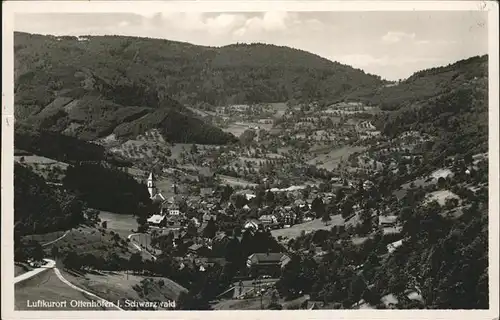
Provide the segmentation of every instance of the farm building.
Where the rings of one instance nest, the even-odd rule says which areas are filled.
[[[396,224],[397,220],[397,216],[393,215],[389,216],[379,216],[379,226],[382,227],[394,227]]]
[[[283,268],[290,262],[290,258],[286,254],[280,253],[254,253],[248,257],[247,261],[247,265],[248,269],[250,275],[254,277],[262,275],[267,275],[275,277],[280,276],[282,268]]]

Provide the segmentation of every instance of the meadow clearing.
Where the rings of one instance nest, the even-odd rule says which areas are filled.
[[[113,213],[104,211],[100,211],[99,218],[103,221],[107,221],[107,230],[117,232],[121,237],[125,238],[134,231],[131,230],[136,230],[138,226],[137,221],[135,216],[131,215]]]
[[[286,228],[274,230],[271,231],[271,234],[276,238],[280,237],[289,239],[296,238],[300,236],[302,232],[308,233],[313,232],[319,230],[330,230],[333,226],[338,225],[344,225],[344,219],[339,215],[333,215],[327,225],[319,219],[315,219],[311,221],[299,224],[294,225],[289,228]]]
[[[317,165],[318,168],[323,168],[328,170],[332,170],[338,167],[339,164],[343,161],[347,161],[350,155],[354,153],[359,153],[367,149],[366,147],[360,146],[341,146],[343,147],[331,148],[312,149],[310,153],[316,154],[316,156],[308,161],[308,164],[315,164],[319,162],[322,163]]]
[[[103,298],[109,301],[122,301],[126,299],[134,301],[158,301],[177,300],[181,292],[188,291],[183,287],[170,279],[163,277],[150,277],[122,272],[104,272],[101,274],[87,274],[84,276],[78,276],[63,272],[64,277],[70,282]],[[142,298],[134,288],[139,286],[144,279],[149,279],[148,289],[144,291]]]
[[[258,185],[257,184],[247,181],[243,179],[233,177],[224,175],[217,175],[218,179],[220,179],[222,184],[226,184],[229,185],[233,187],[255,187]]]

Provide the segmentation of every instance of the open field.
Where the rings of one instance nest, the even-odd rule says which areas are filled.
[[[444,206],[446,202],[447,199],[460,199],[456,194],[448,190],[441,190],[430,193],[426,197],[425,202],[429,202],[436,201],[442,206]]]
[[[227,184],[233,187],[255,187],[258,185],[257,184],[247,181],[243,179],[232,177],[224,175],[218,175],[217,177],[221,180],[222,184]]]
[[[135,301],[165,301],[178,299],[180,293],[187,290],[185,288],[170,279],[162,277],[148,277],[140,275],[128,274],[124,272],[107,272],[102,275],[88,274],[84,276],[77,276],[63,271],[63,276],[72,283],[105,299],[112,302],[127,299]],[[133,287],[140,284],[146,278],[151,279],[151,283],[148,285],[148,289],[145,296],[141,297]],[[159,280],[163,280],[163,285],[158,284]]]
[[[106,308],[76,307],[71,307],[69,302],[73,300],[85,302],[89,302],[96,299],[89,297],[83,293],[76,290],[70,287],[57,278],[54,270],[48,270],[27,280],[15,285],[15,310],[84,310],[88,311],[95,310],[106,310]],[[29,308],[27,304],[28,300],[32,303],[38,300],[53,301],[61,302],[66,301],[66,307],[61,306],[52,308],[43,307],[37,308]]]
[[[318,230],[330,230],[333,226],[338,225],[344,225],[344,219],[339,215],[331,216],[332,221],[329,221],[327,225],[319,219],[314,220],[300,224],[296,224],[289,228],[280,229],[271,231],[271,234],[276,238],[280,236],[288,239],[295,238],[299,237],[303,231],[307,233]]]
[[[14,277],[16,277],[20,275],[25,273],[25,272],[29,271],[27,266],[25,267],[26,266],[16,265],[18,264],[14,265]]]
[[[49,158],[41,156],[33,155],[27,155],[25,156],[16,156],[14,157],[15,161],[21,162],[21,158],[24,158],[24,163],[29,164],[50,165],[58,165],[65,168],[69,165],[66,163],[62,162]]]
[[[170,197],[174,195],[173,188],[174,181],[172,178],[160,177],[159,177],[157,183],[156,181],[156,185],[157,189],[161,192],[164,197],[168,199]]]
[[[357,152],[361,152],[365,150],[365,147],[357,146],[344,146],[339,148],[335,148],[329,151],[325,150],[323,153],[318,155],[312,159],[307,162],[310,164],[315,164],[319,161],[324,163],[316,166],[319,168],[323,168],[329,170],[335,169],[342,160],[347,160],[350,155]],[[316,153],[313,149],[310,151]]]
[[[275,118],[281,118],[285,113],[287,109],[287,106],[285,102],[280,102],[282,103],[270,103],[269,105],[273,111],[274,110],[276,113],[272,116]]]
[[[185,154],[189,154],[193,145],[194,144],[182,143],[174,143],[173,145],[169,147],[173,155],[169,158],[171,159],[175,159],[173,158],[180,160],[181,158],[180,154],[184,151]],[[196,144],[197,148],[199,151],[208,150],[212,150],[218,147],[219,146],[213,145],[206,145]]]
[[[23,164],[30,167],[34,172],[43,177],[47,180],[54,180],[52,179],[61,180],[65,176],[65,172],[69,164],[41,156],[35,155],[27,155],[25,156],[15,156],[15,161]]]
[[[441,168],[443,169],[439,169],[431,173],[430,177],[437,180],[437,179],[442,178],[440,177],[446,178],[449,176],[453,176],[453,172],[450,169],[446,168]]]
[[[242,133],[248,129],[263,129],[269,131],[273,126],[273,124],[266,123],[250,122],[236,122],[230,124],[226,127],[221,129],[223,130],[223,131],[231,133],[237,137],[239,137]]]
[[[113,238],[111,232],[115,233],[115,231],[92,227],[84,226],[71,230],[66,236],[52,245],[47,246],[46,250],[50,250],[53,246],[58,247],[59,252],[73,251],[77,251],[79,255],[90,254],[106,257],[114,252],[119,256],[126,259],[129,259],[132,253],[137,252],[137,250],[131,243],[127,243],[126,237],[120,236],[120,239],[117,243]],[[119,219],[118,226],[119,229],[121,223],[126,223]],[[148,258],[149,256],[143,253],[143,258]],[[108,224],[112,224],[112,221],[108,221]],[[121,235],[118,232],[116,234]]]
[[[41,244],[47,243],[55,240],[62,236],[65,232],[66,231],[57,231],[55,232],[47,233],[45,234],[27,235],[22,238],[23,241],[28,241],[33,240],[38,242]]]
[[[446,168],[443,168],[436,170],[433,172],[428,176],[421,177],[416,179],[401,186],[402,188],[407,189],[411,187],[409,186],[413,183],[415,187],[424,187],[432,184],[436,184],[438,179],[441,177],[445,178],[449,176],[453,176],[453,172],[450,169]]]
[[[149,172],[140,169],[138,168],[132,167],[130,168],[126,168],[126,172],[134,177],[136,180],[143,181],[146,179],[149,174]]]
[[[211,112],[209,112],[202,110],[190,107],[185,107],[197,115],[203,118],[211,116],[215,116],[216,114],[217,113]]]
[[[107,228],[109,231],[113,231],[119,234],[121,237],[126,238],[129,234],[134,233],[131,231],[137,229],[138,225],[135,217],[131,215],[119,214],[104,211],[100,211],[99,216],[102,221],[107,221]]]

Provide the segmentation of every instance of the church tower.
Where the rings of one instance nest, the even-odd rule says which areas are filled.
[[[148,192],[149,192],[151,198],[153,198],[156,194],[157,192],[155,184],[155,179],[153,173],[154,172],[151,172],[148,178],[147,183]]]

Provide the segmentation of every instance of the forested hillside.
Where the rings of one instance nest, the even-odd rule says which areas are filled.
[[[83,202],[75,196],[59,190],[47,185],[43,177],[36,174],[30,169],[19,164],[15,164],[14,179],[14,220],[16,225],[15,229],[22,234],[45,233],[60,230],[64,230],[74,226],[83,221]]]
[[[360,91],[350,94],[345,98],[349,99],[362,101],[372,105],[378,105],[385,110],[397,110],[410,105],[427,100],[446,93],[468,84],[470,85],[477,81],[484,79],[488,76],[488,55],[477,56],[455,62],[446,66],[427,69],[416,72],[408,78],[400,82],[391,85],[383,86],[373,91],[368,90],[364,91]]]
[[[435,153],[444,155],[465,154],[470,155],[487,151],[488,145],[488,56],[470,58],[444,67],[420,71],[398,85],[385,88],[379,91],[369,99],[369,103],[378,104],[383,108],[393,111],[385,113],[379,120],[378,124],[388,136],[395,136],[407,131],[413,130],[423,132],[439,138],[434,145]]]
[[[164,40],[116,36],[68,37],[56,37],[15,33],[16,73],[16,92],[20,92],[16,100],[19,105],[31,105],[35,100],[44,106],[54,100],[56,93],[68,88],[74,89],[64,94],[74,97],[82,94],[84,90],[93,87],[93,82],[100,82],[115,88],[110,96],[108,88],[100,93],[108,100],[121,104],[126,101],[127,105],[153,107],[169,96],[184,103],[192,104],[204,102],[214,105],[234,103],[281,102],[291,99],[336,98],[363,88],[375,88],[384,83],[380,78],[300,50],[263,44],[237,44],[218,48],[200,46]]]
[[[138,182],[130,175],[117,169],[106,167],[102,165],[84,163],[69,167],[63,180],[63,184],[66,189],[79,195],[90,207],[102,210],[126,214],[138,214],[141,209],[146,208],[151,204],[147,190],[145,185]]]
[[[15,102],[16,120],[26,124],[34,130],[48,130],[85,140],[93,140],[113,134],[118,138],[128,138],[154,128],[160,129],[167,139],[174,142],[188,142],[214,144],[224,144],[235,140],[235,137],[195,118],[191,111],[169,96],[159,78],[155,77],[156,73],[152,68],[158,66],[148,66],[149,57],[138,58],[117,56],[115,45],[110,39],[104,38],[97,41],[81,41],[71,38],[58,39],[54,37],[15,33]]]

